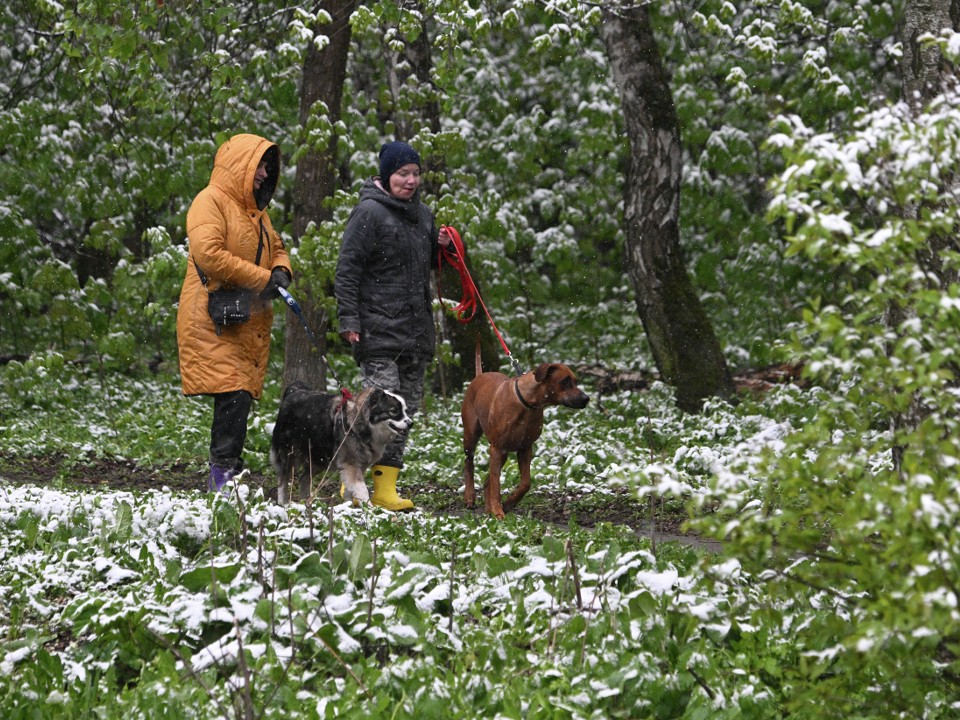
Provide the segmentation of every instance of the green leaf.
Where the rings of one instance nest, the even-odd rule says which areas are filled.
[[[116,521],[114,531],[117,541],[121,543],[127,543],[131,539],[133,532],[133,518],[134,516],[133,509],[128,502],[123,501],[117,506],[116,513]]]
[[[348,574],[352,581],[357,581],[370,576],[373,570],[370,566],[372,563],[372,545],[369,538],[365,535],[359,535],[355,538],[351,548],[348,570]]]
[[[332,584],[332,572],[329,563],[317,552],[311,552],[302,556],[292,565],[283,566],[279,564],[275,569],[275,575],[278,589],[285,590],[303,584],[310,586],[318,585],[328,587]]]
[[[229,585],[237,576],[242,568],[240,563],[232,563],[197,567],[181,574],[178,583],[193,592],[198,592],[212,588],[214,584],[220,587]]]
[[[548,535],[544,537],[542,545],[544,555],[548,562],[558,562],[566,559],[566,546],[565,542],[552,535]]]

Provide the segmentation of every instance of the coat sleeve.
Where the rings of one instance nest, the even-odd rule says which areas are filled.
[[[334,284],[334,292],[337,302],[339,332],[361,332],[359,300],[361,278],[368,259],[368,250],[371,238],[375,232],[375,216],[366,209],[361,202],[352,212],[347,222],[337,263]]]
[[[289,256],[285,249],[285,244],[279,234],[273,228],[268,217],[265,217],[267,232],[269,238],[272,261],[270,267],[271,270],[279,267],[286,270],[292,281],[293,277],[291,264]]]
[[[432,212],[428,212],[429,219],[428,223],[430,242],[430,246],[431,268],[438,269],[438,263],[440,250],[439,241],[439,230],[436,225],[435,218]]]
[[[255,255],[247,259],[236,254],[231,248],[235,246],[237,238],[228,238],[230,224],[227,216],[229,209],[221,206],[213,192],[205,191],[199,194],[191,206],[187,218],[187,231],[190,242],[190,251],[196,263],[212,283],[211,291],[217,289],[224,283],[257,291],[263,290],[269,280],[271,270],[254,264]]]

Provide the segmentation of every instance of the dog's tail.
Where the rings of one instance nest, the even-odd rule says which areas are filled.
[[[475,335],[475,377],[482,374],[481,343],[480,333],[478,331]]]

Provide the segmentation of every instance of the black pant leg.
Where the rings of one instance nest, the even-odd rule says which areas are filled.
[[[247,391],[240,390],[214,395],[214,410],[211,430],[210,463],[238,471],[242,468],[242,452],[246,438],[248,416],[252,405],[252,396]]]

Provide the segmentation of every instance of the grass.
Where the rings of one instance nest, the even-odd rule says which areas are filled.
[[[0,401],[0,477],[8,477],[0,497],[0,592],[8,620],[0,622],[0,715],[13,718],[264,717],[726,718],[776,717],[782,690],[758,680],[752,668],[787,652],[793,641],[787,626],[762,627],[764,642],[744,657],[729,617],[759,586],[729,559],[672,542],[652,544],[639,528],[655,501],[659,520],[685,518],[711,480],[704,464],[740,462],[755,435],[790,419],[762,416],[759,405],[717,406],[696,417],[676,413],[665,388],[605,397],[605,411],[551,411],[534,459],[534,488],[504,522],[461,510],[458,399],[432,399],[429,414],[418,416],[405,475],[422,511],[399,515],[346,505],[277,507],[265,457],[278,389],[271,384],[252,418],[247,464],[252,470],[231,500],[171,481],[175,474],[190,482],[202,478],[210,410],[205,402],[181,398],[174,378],[99,377],[51,356],[4,368]],[[9,474],[38,464],[55,469],[53,483],[10,482]],[[78,483],[85,468],[108,470],[117,481]],[[785,388],[798,407],[804,400]]]

